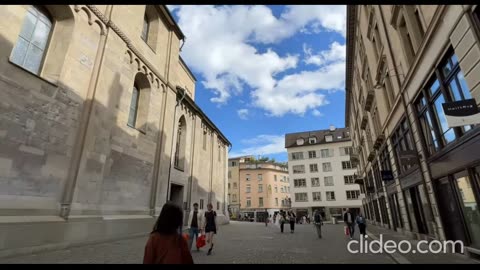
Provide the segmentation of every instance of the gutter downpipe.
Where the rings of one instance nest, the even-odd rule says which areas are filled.
[[[91,113],[93,109],[94,100],[99,80],[102,64],[104,58],[109,30],[109,23],[105,24],[105,31],[100,33],[100,38],[98,47],[91,78],[89,84],[86,99],[84,103],[85,107],[82,111],[81,120],[78,133],[75,140],[75,144],[72,153],[72,158],[69,167],[67,179],[65,187],[63,191],[61,202],[60,217],[66,220],[68,220],[75,191],[81,160],[84,149],[88,126],[89,126]],[[108,14],[108,21],[110,23],[113,7],[113,5],[107,5],[105,14]]]
[[[156,156],[155,161],[156,167],[155,165],[153,173],[152,186],[150,200],[150,215],[155,217],[156,203],[158,183],[158,178],[160,169],[159,169],[161,161],[161,155],[165,123],[166,107],[168,95],[167,96],[168,86],[162,85],[163,94],[163,111],[160,124],[161,129],[158,134],[157,145]]]
[[[195,151],[196,130],[196,124],[197,118],[196,120],[196,115],[194,115],[193,120],[193,126],[192,133],[193,135],[191,147],[191,163],[190,161],[191,170],[189,179],[188,183],[187,196],[187,203],[186,216],[187,218],[189,214],[191,209],[192,196],[193,180],[194,163]],[[188,218],[187,221],[188,223]]]
[[[386,35],[387,42],[389,49],[390,56],[392,59],[396,76],[395,76],[398,84],[403,106],[406,114],[407,122],[409,126],[410,131],[412,131],[412,135],[414,151],[418,152],[417,146],[413,137],[413,133],[412,126],[413,124],[410,119],[409,116],[407,105],[405,97],[402,92],[400,80],[398,76],[398,72],[396,63],[392,53],[391,42],[390,44],[390,39],[387,33],[386,28],[383,12],[380,5],[378,5],[383,25],[384,30]],[[430,213],[434,220],[435,228],[434,233],[438,234],[438,230],[436,222],[433,216],[433,211],[430,198],[430,195],[426,189],[427,185],[425,178],[422,171],[420,158],[417,154],[417,161],[421,176],[423,185],[423,190],[426,195],[427,201],[429,208]],[[422,130],[417,126],[416,126],[417,130]],[[413,234],[414,233],[412,228],[410,228]],[[425,149],[421,149],[424,151],[425,153]],[[423,143],[421,142],[421,143],[423,147]],[[428,172],[429,170],[427,165]],[[427,229],[428,232],[428,226]]]
[[[185,90],[181,88],[176,88],[181,90],[183,93],[181,98],[179,100],[177,95],[177,99],[176,104],[174,109],[173,126],[172,130],[173,132],[172,136],[171,151],[171,156],[169,168],[167,184],[167,191],[166,202],[170,201],[169,200],[170,185],[171,179],[171,172],[172,164],[173,152],[175,148],[174,145],[175,134],[176,134],[175,130],[176,122],[177,124],[176,117],[177,107],[179,106],[185,97],[186,92]]]
[[[209,189],[208,202],[206,203],[211,203],[212,196],[212,192],[213,186],[212,188],[213,174],[213,162],[214,144],[214,133],[212,130],[212,135],[211,152],[211,156],[210,161],[211,159],[210,166],[210,178]]]

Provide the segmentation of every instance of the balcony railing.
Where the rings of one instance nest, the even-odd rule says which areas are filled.
[[[375,158],[376,152],[375,148],[374,148],[373,144],[369,143],[368,144],[368,148],[369,154],[367,158],[367,160],[371,162]]]
[[[364,110],[366,111],[370,111],[371,108],[373,103],[374,97],[374,90],[372,89],[370,89],[367,94],[367,95],[364,106]]]
[[[360,129],[365,130],[366,127],[368,122],[368,119],[366,114],[364,114],[361,121],[360,128]]]
[[[378,135],[376,139],[374,144],[374,148],[378,150],[385,140],[385,135],[383,134],[379,134],[381,135]]]

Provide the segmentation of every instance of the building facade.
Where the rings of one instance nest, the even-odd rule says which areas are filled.
[[[0,139],[0,255],[38,250],[46,246],[66,246],[84,242],[108,240],[134,234],[144,234],[150,231],[165,202],[172,201],[183,207],[186,216],[193,202],[199,202],[204,209],[208,201],[212,203],[222,223],[227,222],[227,151],[230,143],[195,103],[195,78],[179,55],[181,46],[185,41],[184,36],[165,5],[55,5],[39,6],[13,5],[0,7]]]
[[[480,102],[480,31],[479,8],[475,5],[360,5],[347,7],[346,126],[350,127],[355,152],[352,156],[352,161],[358,162],[357,180],[366,196],[363,200],[363,208],[369,221],[416,238],[462,240],[471,252],[479,252],[480,246],[480,155],[480,130],[477,125],[470,125],[449,127],[441,104],[457,101],[474,99],[477,106]]]
[[[290,204],[288,173],[287,167],[285,165],[272,162],[264,162],[255,160],[252,156],[241,157],[229,159],[229,196],[230,208],[237,219],[247,216],[252,219],[258,222],[264,222],[266,217],[265,213],[272,217],[282,209],[286,210]]]
[[[314,210],[319,210],[325,219],[343,219],[343,214],[348,207],[358,212],[361,206],[360,193],[360,187],[354,183],[354,176],[355,170],[350,161],[351,141],[349,132],[347,128],[336,128],[331,125],[331,129],[285,134],[285,144],[288,154],[288,166],[291,190],[292,208],[296,211],[298,216],[308,215],[312,216]]]

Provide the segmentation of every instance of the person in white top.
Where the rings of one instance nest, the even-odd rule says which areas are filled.
[[[187,225],[189,230],[189,248],[191,249],[194,238],[194,236],[197,240],[200,233],[201,236],[203,226],[204,218],[203,220],[204,215],[202,211],[198,209],[198,203],[194,203],[193,205],[194,209],[190,212]],[[197,251],[199,250],[197,247]]]

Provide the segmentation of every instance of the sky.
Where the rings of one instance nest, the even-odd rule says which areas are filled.
[[[181,56],[197,78],[195,101],[232,143],[228,158],[244,155],[267,156],[279,161],[288,161],[284,145],[285,134],[304,131],[326,129],[331,125],[344,128],[345,94],[345,64],[346,6],[310,5],[283,6],[279,5],[267,6],[262,5],[246,6],[168,5],[169,8],[186,37],[186,41],[181,52]]]

